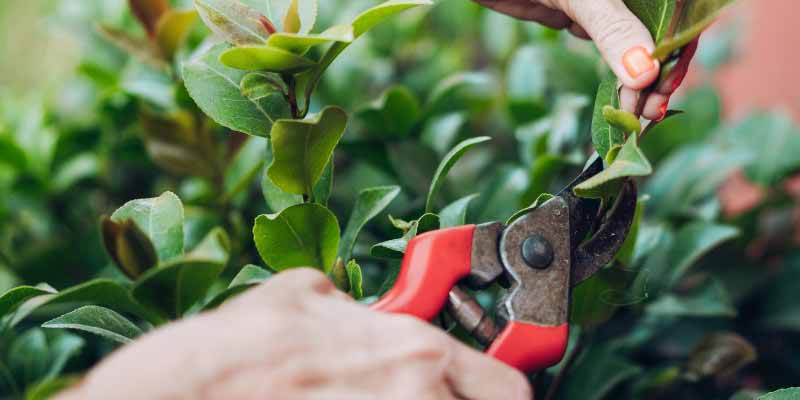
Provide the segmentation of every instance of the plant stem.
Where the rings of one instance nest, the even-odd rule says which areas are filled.
[[[296,80],[294,76],[290,74],[286,74],[284,77],[284,81],[286,82],[288,91],[287,95],[287,100],[289,103],[291,109],[292,117],[295,119],[301,119],[302,117],[298,107],[296,89]]]
[[[554,380],[548,388],[547,392],[543,400],[555,400],[559,390],[569,370],[582,351],[585,343],[585,335],[582,331],[579,336],[573,349],[568,356],[563,366],[554,379]]]

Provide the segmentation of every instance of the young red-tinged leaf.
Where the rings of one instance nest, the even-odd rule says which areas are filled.
[[[158,21],[160,20],[162,16],[170,10],[170,6],[168,0],[130,0],[128,1],[131,11],[136,17],[151,37],[156,35]]]
[[[710,25],[723,9],[734,2],[736,0],[675,0],[676,3],[673,17],[663,39],[659,41],[653,55],[659,59],[664,60],[675,51],[685,46],[700,34]]]
[[[175,54],[185,41],[198,16],[197,11],[193,10],[170,10],[159,19],[156,29],[156,41],[163,56],[166,60],[172,60]]]
[[[201,17],[207,26],[216,34],[229,43],[235,45],[256,45],[265,43],[270,34],[267,26],[262,22],[263,16],[256,10],[236,0],[195,0],[195,5]]]

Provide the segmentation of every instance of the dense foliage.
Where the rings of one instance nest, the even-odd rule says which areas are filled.
[[[778,112],[762,112],[738,121],[722,121],[720,98],[711,87],[696,87],[675,105],[682,112],[645,131],[617,111],[616,84],[591,46],[554,31],[503,17],[463,0],[393,0],[388,2],[213,0],[189,2],[84,0],[78,8],[68,1],[50,1],[47,21],[78,42],[82,54],[73,74],[53,89],[40,92],[7,88],[0,100],[0,280],[1,289],[0,393],[7,398],[44,398],[70,382],[115,348],[164,323],[206,310],[287,268],[310,266],[326,271],[340,288],[367,303],[391,286],[407,241],[421,232],[468,223],[507,220],[575,177],[596,149],[609,164],[604,174],[578,191],[585,196],[612,197],[620,177],[643,176],[636,228],[617,261],[574,291],[570,353],[563,363],[533,378],[539,398],[590,399],[615,398],[755,398],[768,391],[798,384],[800,361],[791,350],[800,340],[800,259],[797,218],[800,135],[792,120]],[[657,2],[660,18],[646,18],[666,66],[725,1],[627,1],[634,12]],[[706,36],[699,57],[709,75],[733,53],[730,31]],[[437,323],[468,341],[444,314]],[[496,293],[481,293],[479,300],[490,310]],[[7,20],[15,2],[0,6],[0,18]],[[782,391],[761,398],[792,398],[794,391]],[[679,23],[667,24],[663,16],[675,14]]]

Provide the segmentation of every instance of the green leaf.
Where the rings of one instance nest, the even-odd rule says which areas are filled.
[[[165,69],[169,66],[162,58],[161,50],[152,42],[144,38],[134,36],[121,29],[104,25],[98,25],[97,29],[100,35],[110,43],[126,53],[128,53],[143,63],[156,69]]]
[[[97,279],[65,289],[59,292],[46,294],[32,298],[20,305],[9,325],[13,326],[23,320],[33,312],[46,305],[62,305],[66,304],[79,306],[88,304],[101,306],[138,316],[154,324],[162,323],[162,319],[135,301],[132,297],[129,288],[109,279]]]
[[[358,235],[367,222],[374,218],[387,207],[397,196],[401,190],[399,186],[386,186],[384,187],[376,187],[363,190],[359,193],[339,245],[338,256],[344,260],[349,260]]]
[[[787,114],[780,112],[754,114],[742,122],[721,132],[720,137],[725,141],[730,142],[739,147],[754,153],[756,160],[745,167],[746,175],[755,182],[766,187],[771,187],[786,178],[788,174],[800,168],[800,158],[796,156],[800,153],[800,131]]]
[[[443,156],[452,147],[462,128],[467,121],[466,113],[460,112],[454,112],[432,118],[426,122],[422,134],[421,141],[429,147],[436,151],[438,155]]]
[[[334,159],[331,158],[324,170],[320,178],[315,185],[313,191],[313,195],[312,197],[315,202],[326,207],[331,194],[333,190],[334,180]]]
[[[183,257],[169,262],[149,271],[136,281],[132,290],[133,297],[143,304],[167,317],[174,319],[181,316],[203,297],[225,267],[229,258],[230,244],[229,239],[222,229],[217,228],[211,231],[197,247]]]
[[[800,387],[793,388],[789,388],[783,389],[768,393],[764,395],[758,397],[757,400],[795,400],[800,399]]]
[[[647,199],[638,199],[633,221],[631,227],[625,240],[615,259],[625,266],[630,266],[633,262],[642,218],[646,206]]]
[[[335,107],[327,107],[314,117],[304,120],[281,120],[276,122],[271,132],[271,139],[274,156],[273,163],[269,166],[268,175],[273,183],[288,193],[313,195],[313,188],[321,176],[325,167],[331,159],[335,148],[344,133],[347,126],[347,115],[342,109]]]
[[[676,234],[674,240],[662,240],[659,248],[647,260],[641,271],[637,274],[634,284],[634,293],[648,293],[648,296],[653,297],[650,293],[657,295],[673,286],[680,281],[694,264],[707,253],[723,243],[736,237],[739,233],[738,229],[730,226],[703,222],[694,222],[682,228]]]
[[[50,367],[44,380],[50,380],[54,379],[63,372],[70,360],[79,355],[87,343],[82,337],[61,331],[59,332],[52,332],[48,336],[49,342],[48,344],[50,356]]]
[[[222,200],[227,201],[249,187],[255,177],[263,168],[268,140],[257,137],[249,137],[239,150],[226,171],[224,179],[224,193]]]
[[[181,255],[184,249],[183,241],[184,235],[183,228],[184,212],[181,200],[173,193],[168,191],[155,198],[133,200],[127,203],[113,213],[111,217],[112,221],[120,224],[127,220],[132,220],[151,239],[160,261],[166,261]]]
[[[8,350],[7,360],[8,366],[14,374],[16,380],[24,385],[30,384],[45,376],[49,367],[47,338],[41,329],[30,329],[15,339]]]
[[[390,0],[365,11],[356,17],[351,24],[353,28],[353,34],[354,40],[385,19],[391,16],[408,9],[422,5],[429,5],[433,3],[429,0]],[[316,88],[323,74],[338,56],[348,47],[350,43],[339,42],[333,44],[325,53],[316,67],[310,71],[302,78],[306,83],[306,103],[310,102],[311,95]]]
[[[101,170],[97,156],[90,153],[82,153],[68,160],[61,166],[53,177],[51,184],[54,191],[61,192],[68,190],[77,183],[85,179],[97,176]]]
[[[260,267],[253,265],[246,265],[237,274],[226,289],[216,295],[207,303],[203,306],[202,310],[205,311],[216,308],[228,300],[262,282],[272,276],[272,273]]]
[[[619,110],[612,106],[608,105],[602,108],[603,116],[608,124],[627,133],[633,133],[638,134],[642,129],[641,123],[637,117],[633,114],[623,110]]]
[[[204,22],[212,31],[230,44],[239,45],[249,45],[264,44],[271,33],[260,20],[263,16],[256,10],[236,0],[194,0],[194,4]]]
[[[368,106],[357,112],[355,117],[362,123],[368,132],[374,136],[383,138],[392,137],[398,138],[408,136],[420,117],[420,107],[417,98],[408,88],[401,86],[394,86],[384,92],[380,98]]]
[[[268,173],[268,169],[265,168],[262,177],[261,185],[263,196],[270,210],[274,213],[279,213],[289,207],[302,203],[303,199],[301,195],[290,194],[285,192],[274,184],[270,178]],[[272,164],[273,156],[271,149],[271,145],[267,145],[268,152],[265,158],[266,165]]]
[[[119,343],[125,344],[130,342],[142,333],[141,329],[123,316],[110,309],[96,306],[85,306],[44,323],[41,327],[56,329],[71,329],[83,331],[95,334]]]
[[[734,0],[696,0],[692,1],[683,1],[683,7],[676,7],[674,18],[677,19],[671,23],[675,25],[674,32],[668,32],[658,44],[653,55],[657,58],[663,60],[675,51],[683,47],[700,34],[703,30],[709,26],[723,9],[734,2]]]
[[[43,381],[38,383],[27,390],[25,396],[25,400],[44,400],[53,399],[59,393],[77,384],[81,380],[81,376],[71,376],[59,377]]]
[[[652,174],[652,167],[645,156],[637,146],[637,135],[631,135],[622,147],[613,163],[602,172],[576,186],[574,189],[575,194],[581,197],[590,198],[606,198],[611,197],[617,194],[621,180],[628,177],[645,176]]]
[[[430,188],[428,194],[425,207],[426,213],[432,212],[434,207],[434,202],[442,184],[447,175],[456,162],[471,148],[478,144],[491,140],[491,138],[486,136],[468,139],[455,146],[449,153],[445,155],[438,168],[435,174]]]
[[[252,101],[257,101],[272,95],[283,95],[289,91],[285,83],[279,74],[268,72],[252,72],[244,76],[240,83],[241,94]]]
[[[266,137],[276,119],[291,117],[289,106],[281,93],[277,92],[265,96],[252,99],[242,95],[240,87],[241,82],[246,72],[224,66],[219,61],[219,56],[231,46],[224,44],[218,44],[194,57],[183,66],[183,75],[188,92],[203,112],[221,125],[233,130],[256,136]]]
[[[619,108],[619,93],[617,87],[617,80],[613,77],[609,77],[601,82],[597,92],[592,123],[592,140],[597,152],[601,157],[605,158],[610,149],[617,144],[623,144],[625,140],[624,132],[615,126],[608,123],[604,115],[604,110],[606,106],[610,106],[615,109]]]
[[[435,230],[440,228],[440,223],[439,218],[436,214],[426,213],[417,220],[413,221],[409,230],[400,238],[387,241],[372,246],[370,251],[372,256],[381,258],[394,259],[401,259],[406,250],[409,241],[419,234],[430,231]]]
[[[290,4],[288,9],[282,22],[282,28],[285,32],[294,33],[298,32],[301,28],[301,22],[299,14],[298,5],[298,0],[290,0]]]
[[[334,264],[339,240],[340,228],[336,218],[327,208],[311,202],[290,207],[275,215],[262,215],[257,218],[253,229],[254,241],[259,253],[268,266],[278,271],[299,267],[313,267],[329,273]]]
[[[363,281],[361,267],[357,264],[355,260],[351,260],[346,266],[346,270],[350,288],[350,294],[357,300],[363,298]]]
[[[182,46],[186,39],[197,18],[198,14],[195,10],[170,10],[159,19],[156,29],[156,41],[163,57],[168,60],[172,60],[178,49]]]
[[[647,305],[646,312],[662,317],[735,317],[737,312],[727,291],[718,281],[714,280],[707,284],[695,289],[690,293],[678,295],[676,294],[668,294],[657,298],[654,302]]]
[[[479,194],[472,194],[455,201],[441,210],[439,214],[440,222],[440,229],[444,229],[464,225],[466,222],[466,213],[470,203],[476,198],[479,197]]]
[[[20,286],[9,290],[0,296],[0,318],[16,310],[21,304],[30,299],[37,296],[55,293],[55,291],[51,291],[45,288],[29,286]]]
[[[578,385],[563,385],[559,399],[572,400],[599,400],[605,398],[607,394],[619,384],[641,373],[641,368],[622,357],[614,349],[607,345],[592,347],[578,358],[565,377],[570,382],[582,382]]]
[[[237,69],[251,71],[260,70],[279,73],[285,73],[290,74],[297,73],[310,68],[315,65],[314,61],[278,47],[274,47],[267,45],[250,45],[248,46],[241,46],[228,49],[221,53],[219,60],[223,65]]]
[[[346,25],[334,26],[319,34],[278,33],[271,35],[267,42],[267,45],[275,48],[279,48],[293,53],[299,55],[304,55],[311,47],[333,42],[349,43],[354,40],[353,30],[352,26]]]
[[[294,32],[307,33],[312,31],[315,25],[318,12],[318,0],[267,0],[269,16],[272,21],[282,21],[281,29],[285,32]],[[293,13],[292,20],[292,26],[286,27],[286,20],[290,13],[294,1],[296,4],[296,9]]]
[[[519,211],[513,215],[507,220],[506,224],[510,224],[517,219],[534,210],[546,202],[555,197],[554,195],[547,193],[542,193],[537,198],[530,206]]]
[[[660,43],[666,34],[674,15],[675,7],[675,0],[624,0],[627,7],[641,20],[651,33],[655,43]]]

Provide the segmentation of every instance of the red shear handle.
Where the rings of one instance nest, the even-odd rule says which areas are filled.
[[[568,324],[557,326],[542,326],[515,321],[510,321],[504,329],[487,350],[487,354],[523,372],[532,372],[541,370],[557,364],[563,357],[567,347],[569,331]]]
[[[470,273],[473,236],[475,229],[475,224],[453,228],[429,232],[416,237],[409,242],[396,284],[387,294],[371,307],[375,310],[384,312],[408,314],[427,320],[432,320],[445,305],[449,292],[456,283]]]

